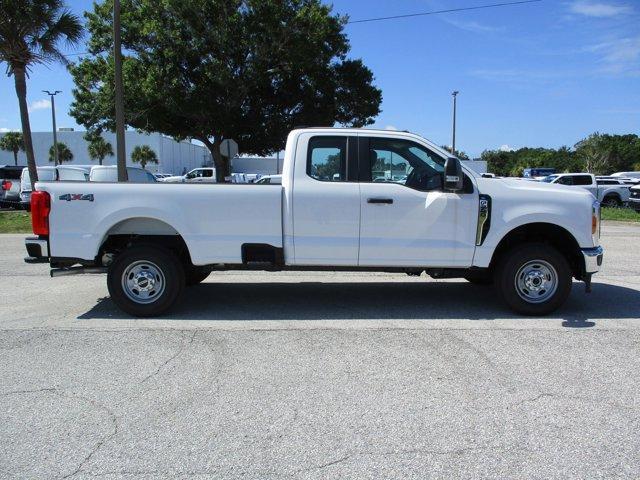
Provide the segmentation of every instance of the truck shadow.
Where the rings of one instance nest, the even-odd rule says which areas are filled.
[[[204,283],[187,289],[180,303],[169,313],[163,316],[162,320],[200,320],[223,321],[276,320],[416,320],[466,319],[477,320],[517,318],[500,300],[493,288],[472,285],[466,282],[364,282],[360,283],[340,282],[311,282],[281,283]],[[580,328],[595,326],[593,319],[636,318],[640,315],[640,290],[595,282],[592,294],[585,294],[583,284],[575,282],[569,299],[563,307],[550,317],[562,320],[565,327]],[[90,310],[77,318],[81,319],[127,319],[131,317],[123,313],[107,297],[102,299]]]

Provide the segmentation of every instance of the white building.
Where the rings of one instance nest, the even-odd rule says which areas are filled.
[[[178,142],[171,138],[158,133],[146,134],[135,131],[126,131],[125,137],[127,165],[135,165],[131,160],[131,152],[136,146],[147,145],[156,152],[159,163],[146,165],[148,171],[176,174],[181,174],[194,168],[212,165],[212,158],[207,148],[201,145],[185,141]],[[98,164],[98,162],[91,159],[88,154],[88,142],[83,138],[86,132],[80,131],[62,131],[57,132],[58,143],[63,143],[73,152],[73,160],[64,165],[85,165]],[[36,161],[37,165],[53,165],[49,160],[49,150],[53,144],[53,132],[33,132],[32,136]],[[0,150],[0,165],[14,165],[14,160],[12,152]],[[111,144],[115,154],[116,146],[115,133],[105,132],[102,137]],[[26,156],[24,152],[18,152],[18,165],[26,165]],[[114,165],[116,161],[116,156],[104,158],[103,165]],[[0,138],[5,134],[0,133]]]

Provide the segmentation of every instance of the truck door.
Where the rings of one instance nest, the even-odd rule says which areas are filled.
[[[294,182],[292,194],[293,239],[294,259],[295,265],[319,265],[354,266],[358,264],[359,233],[360,221],[360,193],[357,178],[357,137],[337,134],[331,136],[309,133],[300,135],[297,145],[294,172]]]
[[[405,266],[466,267],[471,266],[474,252],[478,212],[478,193],[470,178],[466,178],[467,192],[452,193],[443,191],[444,158],[418,143],[405,139],[377,137],[361,137],[359,142],[361,215],[359,266]]]

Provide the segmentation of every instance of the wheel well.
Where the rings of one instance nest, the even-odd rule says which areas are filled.
[[[168,224],[159,220],[141,217],[128,219],[118,223],[109,229],[99,250],[96,260],[97,264],[108,265],[119,254],[127,248],[136,245],[146,244],[160,246],[172,251],[176,254],[185,265],[192,265],[191,259],[187,245],[181,235],[172,227]]]
[[[574,277],[580,280],[583,274],[583,258],[579,245],[573,235],[564,228],[554,224],[542,223],[533,223],[520,226],[509,232],[499,243],[494,253],[491,261],[490,268],[493,269],[495,265],[504,254],[512,248],[520,244],[536,242],[541,243],[547,243],[557,249],[568,261],[572,270]]]

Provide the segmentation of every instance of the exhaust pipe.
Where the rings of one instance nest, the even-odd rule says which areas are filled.
[[[107,267],[85,267],[80,266],[76,267],[72,267],[53,269],[50,270],[50,277],[57,277],[73,275],[84,274],[98,274],[107,273]]]

